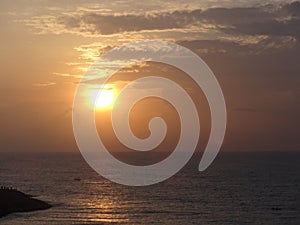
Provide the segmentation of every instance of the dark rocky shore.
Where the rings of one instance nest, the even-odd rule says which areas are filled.
[[[39,210],[43,210],[48,209],[52,206],[51,205],[47,203],[40,200],[35,199],[30,196],[23,193],[14,189],[4,188],[2,187],[0,190],[0,218],[14,212],[29,212]]]

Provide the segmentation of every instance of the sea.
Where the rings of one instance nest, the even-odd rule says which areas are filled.
[[[49,202],[53,207],[48,210],[25,213],[14,213],[0,219],[0,224],[7,225],[42,225],[99,224],[170,224],[174,225],[203,224],[219,224],[252,224],[281,225],[287,224],[300,225],[300,152],[260,152],[221,152],[209,168],[201,173],[197,169],[202,154],[195,154],[189,163],[177,174],[165,181],[154,185],[142,187],[131,187],[114,183],[102,177],[92,169],[88,165],[79,153],[0,153],[0,184],[4,186],[13,187],[38,199]]]

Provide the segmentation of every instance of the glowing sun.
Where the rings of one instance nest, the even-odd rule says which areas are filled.
[[[95,102],[95,106],[98,108],[105,108],[111,106],[113,106],[112,105],[114,101],[114,91],[111,89],[102,89],[97,97],[97,98]]]
[[[115,98],[115,94],[114,89],[110,88],[105,85],[105,86],[98,89],[97,88],[90,91],[90,94],[93,106],[99,109],[104,109],[111,108],[113,105]]]

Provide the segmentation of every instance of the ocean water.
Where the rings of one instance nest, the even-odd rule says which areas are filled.
[[[197,168],[201,155],[195,155],[189,164],[175,176],[162,183],[146,187],[129,187],[116,184],[104,179],[90,168],[79,154],[71,153],[0,154],[0,184],[15,187],[24,192],[51,203],[53,207],[49,210],[26,213],[15,213],[0,219],[0,224],[15,225],[29,224],[36,225],[50,225],[57,224],[61,225],[78,224],[215,224],[263,224],[278,225],[289,224],[300,225],[300,153],[277,152],[269,153],[221,153],[209,168],[203,172],[198,172]]]

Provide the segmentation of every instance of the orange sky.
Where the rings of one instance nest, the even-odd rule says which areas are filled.
[[[299,66],[300,50],[300,34],[294,26],[299,27],[292,18],[300,18],[300,4],[281,4],[285,1],[272,1],[275,10],[271,13],[264,6],[255,4],[259,1],[227,1],[223,4],[218,1],[191,1],[189,5],[179,1],[155,1],[138,5],[132,1],[121,1],[119,6],[110,1],[63,1],[31,1],[27,0],[13,1],[3,0],[0,4],[0,25],[1,29],[0,42],[0,151],[78,151],[73,135],[71,117],[72,103],[77,84],[87,68],[98,56],[114,47],[131,41],[149,39],[159,39],[177,42],[195,52],[204,59],[214,72],[222,87],[227,104],[228,116],[228,127],[223,150],[260,150],[299,150],[299,133],[300,91]],[[223,9],[220,7],[226,7],[236,12],[234,18]],[[197,93],[193,93],[195,98],[203,98]],[[285,18],[285,24],[277,22]],[[219,8],[216,12],[212,7]]]

